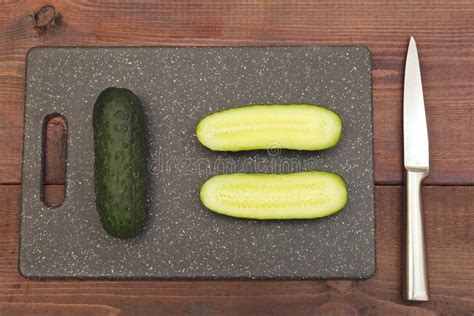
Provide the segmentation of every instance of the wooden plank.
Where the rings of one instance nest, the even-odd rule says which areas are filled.
[[[356,44],[367,45],[372,52],[374,65],[373,78],[375,169],[376,184],[399,184],[402,180],[402,148],[401,127],[402,91],[404,60],[409,35],[415,35],[418,42],[423,74],[430,138],[432,172],[426,183],[437,184],[474,184],[474,109],[471,105],[474,98],[474,30],[472,22],[474,4],[471,0],[374,1],[333,0],[315,1],[254,0],[236,1],[150,1],[130,2],[71,0],[65,1],[51,1],[55,8],[54,15],[47,9],[39,16],[34,14],[45,4],[42,0],[27,1],[5,1],[1,3],[0,31],[0,183],[19,183],[23,126],[25,55],[30,47],[44,45],[288,45],[351,45]]]
[[[60,206],[64,200],[65,194],[65,186],[63,185],[44,185],[42,194],[42,198],[44,203],[49,206],[56,207]]]
[[[473,204],[474,187],[424,187],[426,227],[432,299],[426,303],[407,304],[400,299],[401,259],[401,204],[402,188],[395,186],[380,186],[376,187],[377,263],[377,274],[371,279],[359,281],[343,280],[321,281],[137,281],[130,282],[116,281],[67,281],[55,280],[43,281],[25,280],[18,276],[17,263],[20,185],[2,185],[0,189],[0,253],[0,311],[10,315],[17,311],[26,311],[38,308],[46,314],[72,313],[77,311],[70,305],[88,306],[91,314],[115,314],[117,309],[124,314],[142,315],[157,314],[249,314],[253,315],[262,314],[286,315],[291,314],[398,314],[427,314],[435,312],[442,314],[463,315],[470,314],[474,309],[474,229]],[[58,186],[51,186],[50,190],[60,196],[62,189]]]
[[[94,304],[62,304],[40,303],[0,303],[0,315],[19,315],[26,316],[49,315],[87,316],[112,316],[119,315],[120,310],[106,305]]]
[[[44,133],[45,137],[44,147],[44,173],[43,177],[45,183],[50,184],[64,184],[65,180],[66,169],[67,137],[67,123],[62,116],[53,116],[45,122],[45,129]]]

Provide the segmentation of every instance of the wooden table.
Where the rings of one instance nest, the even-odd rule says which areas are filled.
[[[437,313],[459,315],[474,313],[474,10],[472,0],[375,1],[339,0],[309,1],[226,0],[158,1],[145,0],[136,2],[74,0],[28,1],[1,1],[0,28],[0,315],[21,314],[113,315],[118,313],[138,315],[157,314],[326,314],[424,314]],[[373,84],[376,204],[377,270],[375,277],[362,281],[339,280],[323,281],[33,281],[20,278],[17,269],[24,94],[25,54],[33,46],[196,45],[367,45],[373,56]],[[416,36],[421,61],[431,145],[431,174],[423,187],[432,298],[430,302],[407,304],[400,299],[402,215],[402,89],[404,62],[409,35]],[[49,199],[56,200],[62,193],[61,170],[51,166],[51,175],[46,178],[46,192]],[[47,133],[53,143],[61,143],[62,135],[57,123]]]

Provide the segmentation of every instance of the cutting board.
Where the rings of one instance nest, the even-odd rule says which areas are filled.
[[[308,47],[156,47],[126,48],[34,48],[27,56],[19,265],[22,276],[36,278],[237,278],[367,278],[375,271],[374,206],[371,84],[371,60],[369,51],[362,47]],[[150,185],[146,224],[142,232],[133,240],[121,240],[108,236],[101,227],[95,206],[92,113],[94,103],[101,90],[111,86],[130,88],[143,102],[147,122],[148,164]],[[347,182],[349,201],[344,210],[331,217],[313,220],[263,221],[236,219],[214,214],[201,205],[199,198],[200,185],[214,174],[234,172],[285,173],[306,170],[328,170],[341,174]],[[335,110],[341,115],[344,125],[341,142],[334,148],[318,152],[301,152],[274,149],[233,153],[212,152],[199,144],[194,134],[196,125],[205,115],[239,105],[301,103],[320,104]],[[66,190],[64,203],[56,208],[46,206],[41,199],[43,123],[52,112],[64,115],[68,123]]]

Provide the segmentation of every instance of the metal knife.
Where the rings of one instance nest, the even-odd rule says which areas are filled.
[[[406,172],[406,200],[407,204],[406,211],[406,245],[404,298],[411,301],[429,301],[429,290],[423,218],[423,212],[421,194],[421,184],[424,178],[428,176],[429,170],[429,150],[428,135],[421,76],[418,54],[415,39],[411,36],[408,49],[405,68],[403,112],[404,158],[404,165]]]

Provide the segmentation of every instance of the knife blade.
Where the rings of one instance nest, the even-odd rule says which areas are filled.
[[[429,170],[429,150],[427,126],[422,85],[421,74],[417,49],[415,39],[411,37],[408,50],[405,69],[405,74],[403,111],[404,133],[404,164],[406,169],[417,170]]]
[[[407,205],[406,224],[405,275],[404,298],[411,301],[429,301],[429,290],[423,219],[423,212],[421,194],[421,184],[429,172],[429,149],[428,134],[424,101],[420,67],[415,39],[411,36],[408,49],[405,68],[403,112],[404,158],[404,165],[406,172],[406,199]]]

